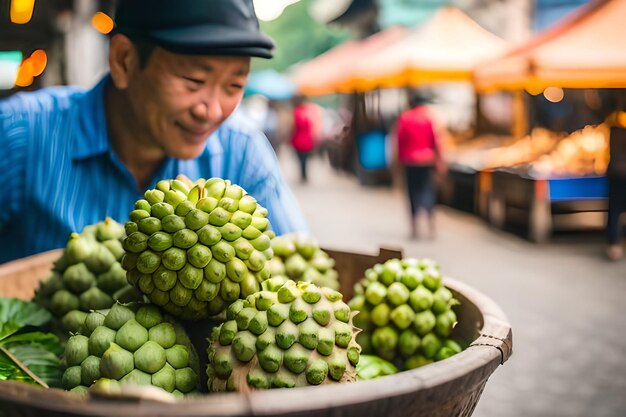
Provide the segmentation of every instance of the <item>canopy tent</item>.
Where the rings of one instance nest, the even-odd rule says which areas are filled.
[[[350,85],[346,86],[346,77],[350,72],[355,63],[360,59],[370,56],[380,50],[397,41],[406,35],[409,29],[399,26],[394,26],[360,41],[348,41],[341,44],[312,60],[297,66],[294,70],[291,78],[299,93],[310,96],[314,96],[337,93],[346,93],[352,91]]]
[[[340,88],[365,91],[381,87],[393,87],[416,86],[423,84],[438,82],[471,81],[473,68],[480,62],[502,54],[510,47],[507,42],[485,30],[460,10],[451,6],[445,6],[423,25],[389,47],[371,55],[361,57],[354,67],[349,78]]]
[[[563,21],[530,41],[526,44],[496,60],[485,62],[477,67],[474,74],[474,80],[477,90],[484,92],[507,89],[512,90],[520,90],[525,88],[532,91],[539,91],[550,86],[566,88],[626,88],[626,49],[623,44],[626,37],[626,0],[596,0],[579,9]]]

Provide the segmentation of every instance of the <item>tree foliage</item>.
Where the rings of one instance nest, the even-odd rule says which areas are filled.
[[[254,63],[254,69],[258,70],[270,68],[282,72],[294,64],[312,59],[347,39],[347,31],[314,21],[308,13],[309,6],[312,0],[302,0],[284,9],[284,13],[276,20],[269,22],[261,22],[261,29],[277,43],[273,59],[269,60],[258,59]]]

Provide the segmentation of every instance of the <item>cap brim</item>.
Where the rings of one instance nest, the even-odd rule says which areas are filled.
[[[175,53],[238,56],[245,56],[265,58],[272,58],[272,50],[275,44],[269,37],[259,32],[247,32],[232,27],[211,25],[198,25],[189,27],[169,29],[149,32],[149,37],[160,46]]]

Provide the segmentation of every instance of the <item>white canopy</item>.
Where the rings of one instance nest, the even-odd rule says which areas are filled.
[[[294,70],[291,78],[300,93],[312,96],[352,91],[351,86],[346,84],[355,65],[359,60],[369,56],[397,41],[406,35],[408,29],[401,26],[394,26],[359,41],[347,41],[319,56],[298,66]]]
[[[361,58],[355,67],[351,75],[350,83],[355,90],[364,91],[379,87],[399,87],[437,82],[470,81],[473,69],[478,63],[503,54],[509,47],[508,43],[484,29],[460,10],[451,6],[444,6],[433,17],[422,26],[408,34],[404,39],[375,54]]]

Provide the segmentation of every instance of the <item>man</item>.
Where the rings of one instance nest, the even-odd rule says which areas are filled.
[[[5,187],[0,197],[0,262],[64,246],[69,234],[108,216],[124,223],[135,201],[160,180],[183,174],[192,179],[222,177],[242,186],[268,209],[271,223],[276,234],[306,230],[306,225],[296,202],[281,176],[275,156],[265,137],[230,116],[241,101],[252,57],[270,58],[273,42],[260,32],[251,0],[120,0],[116,15],[116,25],[110,43],[109,59],[110,73],[91,90],[85,92],[73,87],[48,88],[35,93],[18,94],[0,104],[0,178]]]

